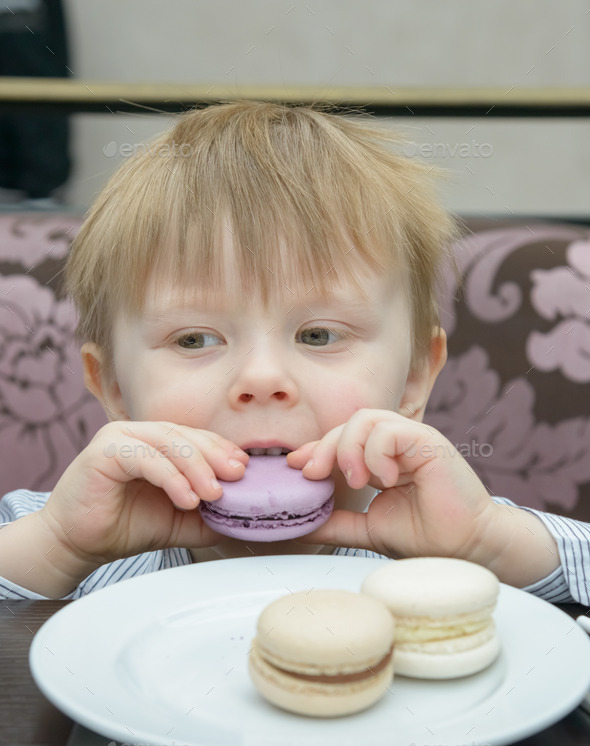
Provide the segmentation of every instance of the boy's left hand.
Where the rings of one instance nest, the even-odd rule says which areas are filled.
[[[336,509],[328,522],[306,538],[316,543],[369,549],[394,558],[431,555],[459,557],[492,566],[497,552],[496,541],[491,541],[498,515],[495,505],[481,481],[452,444],[434,428],[390,411],[363,409],[355,413],[348,422],[329,431],[321,440],[306,444],[288,456],[289,465],[302,469],[304,476],[314,480],[326,477],[337,467],[345,476],[350,487],[359,489],[369,485],[381,491],[371,503],[366,514]]]

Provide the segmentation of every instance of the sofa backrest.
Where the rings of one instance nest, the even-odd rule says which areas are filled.
[[[457,257],[463,280],[461,291],[450,276],[442,300],[442,324],[448,335],[449,359],[434,388],[425,419],[442,432],[457,446],[492,493],[507,497],[520,504],[590,521],[590,228],[582,226],[526,221],[471,220],[466,223],[466,234],[458,245]]]
[[[34,490],[51,490],[67,466],[88,442],[96,430],[106,422],[102,409],[84,386],[79,350],[74,341],[75,316],[71,304],[63,298],[60,288],[64,257],[83,220],[77,215],[0,213],[0,494],[22,487]]]
[[[517,503],[590,520],[590,229],[580,226],[521,221],[469,220],[457,249],[457,260],[465,282],[460,290],[450,274],[442,295],[442,324],[448,335],[449,361],[435,384],[425,420],[443,432],[475,469],[492,493],[508,497]],[[0,214],[0,495],[18,487],[50,491],[69,463],[106,421],[102,409],[83,385],[79,351],[73,337],[75,318],[71,304],[63,298],[60,287],[64,256],[83,219],[76,214]]]

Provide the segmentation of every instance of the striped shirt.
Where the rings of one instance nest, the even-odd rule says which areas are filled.
[[[590,607],[590,524],[526,508],[543,522],[557,543],[561,565],[547,577],[523,589],[553,603],[566,603],[577,602]],[[186,548],[169,548],[144,553],[112,562],[102,566],[85,578],[65,599],[76,599],[122,580],[173,567],[190,564],[194,561]],[[44,506],[50,493],[41,493],[24,490],[16,490],[5,495],[0,501],[0,527],[38,510]],[[0,576],[0,598],[7,600],[32,599],[46,598]],[[369,550],[354,548],[336,548],[332,554],[389,559]],[[494,502],[519,507],[509,499],[494,497]]]

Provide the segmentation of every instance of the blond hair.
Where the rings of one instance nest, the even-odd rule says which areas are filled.
[[[98,343],[110,360],[112,328],[117,312],[140,313],[149,281],[162,272],[182,288],[203,289],[222,286],[225,260],[221,245],[227,230],[232,232],[232,260],[240,278],[244,303],[256,293],[266,302],[288,273],[296,271],[302,284],[325,293],[340,282],[353,282],[362,292],[362,268],[388,276],[406,274],[412,324],[414,363],[427,356],[433,330],[439,324],[436,286],[456,225],[434,196],[427,166],[385,146],[400,144],[400,139],[355,117],[338,116],[314,108],[250,102],[219,104],[179,115],[174,127],[140,150],[117,170],[97,199],[71,249],[66,269],[66,289],[79,311],[78,339]]]

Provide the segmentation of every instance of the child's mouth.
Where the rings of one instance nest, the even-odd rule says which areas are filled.
[[[286,455],[292,451],[289,449],[276,446],[277,447],[263,448],[248,448],[244,450],[248,455],[257,456],[277,456]]]

